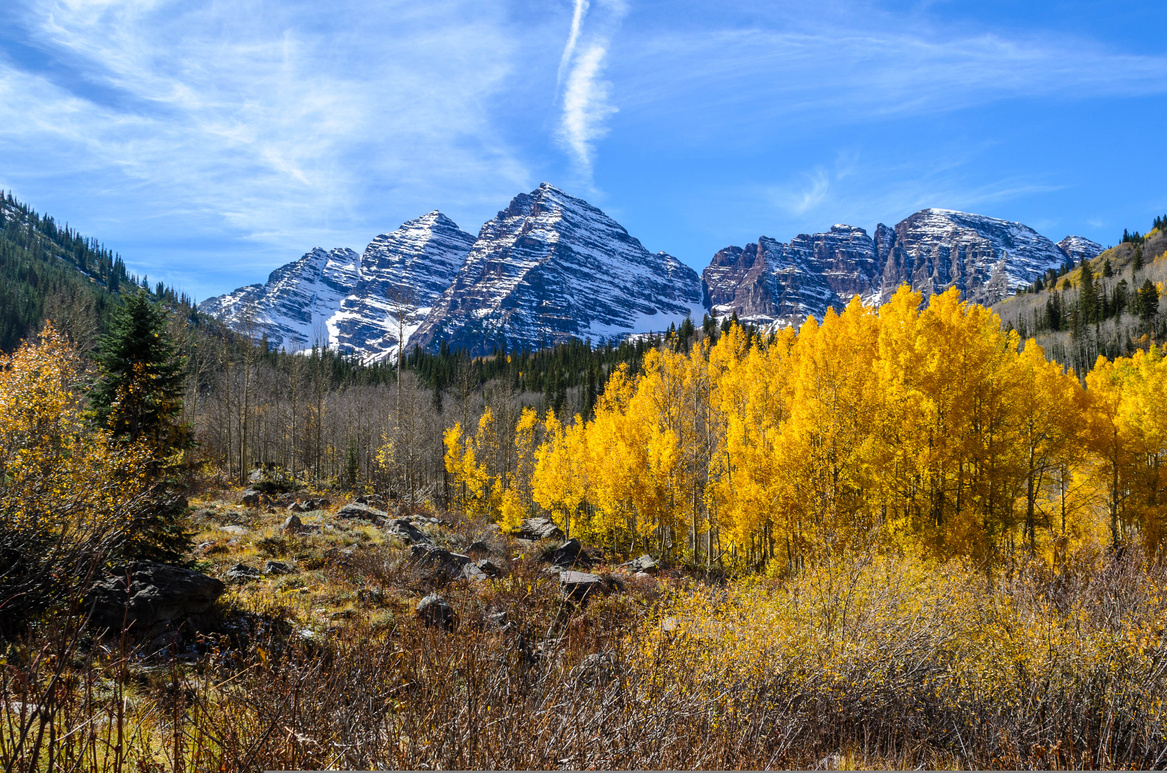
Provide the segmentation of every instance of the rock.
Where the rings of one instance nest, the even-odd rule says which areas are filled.
[[[251,507],[256,507],[259,505],[262,494],[261,492],[255,489],[246,489],[241,496],[241,502],[244,506]]]
[[[493,578],[500,576],[501,572],[498,566],[488,559],[483,559],[476,562],[477,567],[488,577]]]
[[[290,515],[284,522],[281,528],[283,531],[291,533],[298,533],[304,530],[304,525],[301,520],[297,515]]]
[[[144,630],[163,623],[167,623],[207,612],[226,589],[224,584],[219,580],[189,569],[150,562],[139,562],[129,567],[114,570],[111,575],[97,582],[86,596],[86,604],[90,612],[89,623],[98,627],[121,630],[123,622],[133,630]]]
[[[524,519],[516,535],[519,538],[533,540],[561,540],[565,538],[561,529],[550,520],[545,518]]]
[[[477,564],[471,562],[466,564],[462,567],[461,574],[463,579],[475,581],[485,581],[488,577]]]
[[[430,538],[409,520],[404,518],[391,520],[387,528],[387,532],[392,536],[397,536],[408,544],[413,545],[430,544]]]
[[[258,579],[263,576],[259,570],[242,563],[238,563],[227,571],[226,577],[230,580],[236,582],[250,582]]]
[[[287,506],[287,510],[294,513],[303,513],[310,512],[313,508],[309,502],[294,501]]]
[[[472,557],[482,557],[491,555],[491,551],[488,545],[480,540],[474,542],[466,548],[466,553]]]
[[[358,501],[354,501],[346,505],[336,512],[338,518],[356,519],[377,522],[384,520],[388,514],[369,505]]]
[[[349,548],[344,548],[334,547],[327,550],[324,554],[325,558],[342,566],[347,565],[354,555],[354,551]]]
[[[440,596],[436,594],[430,594],[420,601],[416,609],[418,615],[426,625],[433,627],[439,627],[452,631],[456,626],[457,622],[455,613],[448,603]]]
[[[428,571],[434,579],[445,579],[463,576],[463,568],[470,563],[469,557],[427,544],[423,544],[412,547],[411,563]]]
[[[266,562],[264,569],[264,574],[269,575],[285,575],[294,573],[294,567],[288,563],[272,560]]]
[[[635,574],[639,573],[656,574],[659,568],[657,564],[651,556],[645,554],[633,560],[621,565],[623,567]]]
[[[274,468],[267,469],[261,468],[255,468],[248,476],[249,487],[262,493],[269,494],[286,493],[296,488],[296,483],[288,474],[281,470]]]
[[[583,553],[583,548],[579,540],[573,539],[564,543],[551,554],[550,559],[554,565],[566,568],[572,568],[578,566],[586,568],[591,566],[591,561]]]
[[[606,593],[606,588],[602,578],[596,574],[574,571],[565,571],[560,574],[560,585],[563,596],[568,599],[578,602],[584,602],[592,595]]]

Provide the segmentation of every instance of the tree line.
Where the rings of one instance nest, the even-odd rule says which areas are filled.
[[[1009,554],[1040,554],[1055,562],[1086,543],[1121,549],[1133,543],[1155,554],[1164,540],[1167,442],[1167,362],[1158,348],[1096,363],[1081,385],[1075,374],[1048,360],[1040,346],[1003,329],[997,316],[981,306],[961,303],[955,290],[933,297],[923,310],[920,295],[904,287],[878,311],[854,301],[842,313],[764,338],[735,327],[713,344],[704,338],[687,353],[671,346],[649,352],[640,376],[618,368],[608,381],[591,420],[523,409],[518,417],[501,415],[488,405],[475,423],[456,423],[445,437],[447,468],[456,482],[455,505],[512,527],[527,514],[548,513],[566,530],[625,552],[648,550],[666,559],[701,564],[795,567],[814,557],[859,545],[882,545],[992,563]]]

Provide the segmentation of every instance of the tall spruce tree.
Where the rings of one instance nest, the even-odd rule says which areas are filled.
[[[155,459],[151,472],[157,481],[152,494],[154,501],[136,525],[124,550],[124,557],[164,561],[178,561],[190,547],[190,536],[181,527],[180,520],[186,503],[180,493],[180,465],[176,454],[192,445],[191,429],[180,421],[184,363],[167,331],[167,311],[159,304],[152,301],[145,289],[126,296],[111,315],[108,331],[99,343],[98,356],[100,374],[91,392],[91,405],[95,421],[110,431],[116,439],[126,442],[143,442],[151,448]]]

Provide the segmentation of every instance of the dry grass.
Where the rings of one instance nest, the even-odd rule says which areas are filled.
[[[1038,768],[1162,767],[1167,761],[1165,572],[1134,557],[1079,556],[1071,573],[1020,565],[990,578],[965,564],[935,564],[909,556],[836,558],[792,578],[741,580],[718,584],[629,578],[625,590],[579,607],[562,601],[555,578],[533,559],[503,559],[504,576],[488,583],[434,582],[405,562],[406,549],[354,525],[272,543],[280,516],[260,513],[248,521],[249,535],[213,557],[216,569],[247,556],[295,560],[298,572],[233,588],[230,604],[265,622],[241,637],[209,639],[188,662],[143,659],[125,642],[92,642],[67,620],[9,648],[0,676],[0,759],[6,770],[256,770],[266,768],[606,768],[927,767]],[[412,612],[418,598],[436,587],[454,607],[460,622],[453,633],[424,626]],[[461,523],[445,534],[452,544],[488,536],[500,550],[504,540],[479,523]],[[322,557],[348,540],[351,556]]]

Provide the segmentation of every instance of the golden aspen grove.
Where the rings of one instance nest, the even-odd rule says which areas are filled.
[[[922,309],[920,296],[903,287],[888,304],[874,310],[855,300],[842,312],[764,337],[736,326],[711,346],[701,341],[687,354],[667,347],[649,352],[639,377],[618,370],[609,381],[592,419],[563,422],[548,412],[536,440],[534,411],[525,410],[512,438],[499,430],[488,408],[472,433],[457,425],[447,433],[447,467],[467,508],[515,524],[515,511],[545,510],[569,533],[630,553],[644,550],[674,562],[791,570],[826,555],[857,549],[918,550],[936,559],[966,558],[987,568],[1021,552],[1054,566],[1085,547],[1138,548],[1155,558],[1164,541],[1167,438],[1167,363],[1157,346],[1111,362],[1101,358],[1081,385],[1077,375],[1046,359],[1039,345],[1002,330],[999,319],[983,306],[960,302],[955,289],[933,297]],[[503,456],[492,450],[513,442],[515,453]]]

